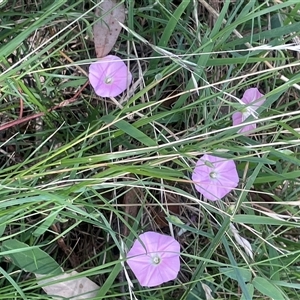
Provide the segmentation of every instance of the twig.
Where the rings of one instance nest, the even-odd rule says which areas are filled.
[[[23,111],[24,107],[23,100],[24,99],[20,98],[20,106],[19,110],[20,108],[19,113],[19,118],[20,120],[23,116]]]
[[[67,257],[71,264],[72,268],[79,270],[77,271],[82,271],[82,268],[78,266],[80,265],[80,260],[79,258],[76,254],[71,247],[66,245],[64,240],[61,236],[57,241],[58,246],[59,246]],[[51,229],[59,235],[61,233],[60,230],[60,226],[57,224],[58,225],[54,224],[51,227]]]

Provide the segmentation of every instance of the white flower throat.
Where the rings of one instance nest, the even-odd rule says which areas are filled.
[[[161,260],[159,256],[156,255],[152,257],[152,262],[153,264],[158,265],[159,264]]]
[[[216,179],[218,175],[217,174],[217,173],[213,171],[214,172],[210,172],[209,176],[213,179]]]
[[[249,106],[245,107],[242,111],[242,122],[244,122],[249,116],[253,116],[256,120],[258,118],[258,114],[257,113],[251,106]]]
[[[112,77],[106,77],[105,80],[106,85],[107,84],[111,84],[112,82]]]

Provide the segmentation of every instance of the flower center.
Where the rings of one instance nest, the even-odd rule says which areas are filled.
[[[242,111],[242,121],[244,122],[251,114],[250,109],[246,107],[246,109],[245,107]]]
[[[247,107],[245,107],[242,111],[242,121],[245,121],[249,116],[253,116],[256,120],[258,117],[258,115],[256,111],[253,107],[249,106]]]
[[[111,84],[112,82],[112,78],[110,77],[106,77],[105,80],[106,85],[107,84]]]
[[[217,173],[215,172],[210,172],[209,176],[213,179],[216,179],[217,177]]]
[[[161,257],[155,256],[151,258],[153,259],[152,260],[153,264],[158,265],[159,264],[161,260],[160,258]]]

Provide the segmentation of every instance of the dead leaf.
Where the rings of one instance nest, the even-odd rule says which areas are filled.
[[[107,55],[111,50],[114,46],[118,37],[122,27],[118,23],[124,23],[125,19],[125,9],[124,4],[117,4],[115,0],[104,0],[96,9],[96,16],[101,18],[95,23],[93,28],[95,49],[97,58],[101,58]]]
[[[74,279],[70,278],[79,274],[75,271],[68,273],[64,273],[54,277],[43,279],[46,275],[35,274],[38,280],[39,285],[43,285],[43,289],[47,294],[47,295],[67,298],[67,299],[72,297],[72,300],[86,299],[90,299],[96,297],[99,289],[99,286],[92,281],[86,277],[83,277]],[[61,300],[61,298],[53,297],[53,299]],[[52,285],[51,282],[60,280]]]

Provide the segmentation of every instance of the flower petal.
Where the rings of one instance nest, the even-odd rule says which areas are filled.
[[[233,122],[233,126],[242,124],[244,119],[243,114],[242,112],[235,112],[232,116]],[[238,133],[242,133],[246,136],[250,134],[250,131],[254,130],[256,128],[256,124],[255,123],[244,126],[240,129],[239,129]]]
[[[94,89],[96,94],[102,97],[113,97],[117,96],[123,92],[128,86],[132,80],[132,75],[123,61],[119,57],[111,55],[109,55],[91,64],[89,68],[89,78],[90,82]],[[107,79],[111,80],[108,84]]]
[[[243,116],[242,112],[235,112],[234,114],[233,112],[232,118],[233,122],[233,126],[240,125],[243,121]]]
[[[219,158],[214,164],[216,172],[221,175],[223,174],[227,177],[225,178],[232,178],[232,175],[228,176],[230,174],[237,174],[236,171],[236,166],[234,161],[223,158]]]
[[[133,271],[141,286],[151,287],[156,286],[168,281],[173,280],[177,277],[180,267],[180,262],[179,255],[166,259],[162,259],[161,264],[157,265],[150,265],[146,268],[140,268],[133,269],[131,264],[129,266]],[[128,260],[129,265],[130,260]]]
[[[201,192],[204,197],[211,201],[215,201],[220,200],[219,189],[219,188],[216,184],[216,183],[211,182],[207,185],[208,186],[204,188],[203,187]]]
[[[180,267],[180,260],[178,254],[176,257],[165,259],[163,259],[162,263],[157,267],[156,268],[153,273],[154,276],[151,277],[147,284],[147,286],[156,286],[168,281],[173,280],[178,276],[178,274]]]
[[[239,179],[237,171],[236,166],[233,160],[230,160],[211,155],[205,154],[198,161],[192,175],[192,179],[195,185],[196,190],[200,192],[204,197],[211,201],[215,201],[220,199],[234,189],[238,185]],[[206,160],[213,166],[209,167],[207,163],[206,165],[202,162]],[[211,172],[214,172],[216,177],[214,178],[211,177]]]
[[[247,125],[243,127],[237,132],[242,133],[246,136],[250,134],[252,130],[253,131],[255,128],[256,130],[256,125],[255,123],[253,124]]]
[[[237,184],[224,185],[220,180],[214,180],[214,182],[210,182],[207,186],[201,187],[200,190],[198,190],[204,197],[211,201],[216,201],[221,199],[222,198],[234,189],[237,185]]]
[[[134,243],[132,247],[127,254],[127,263],[142,286],[152,287],[176,278],[180,268],[180,244],[172,237],[154,232],[147,232],[140,235],[138,239]],[[160,258],[160,263],[157,264],[153,263],[153,255],[154,255]]]
[[[243,96],[241,100],[246,104],[251,105],[251,107],[255,110],[261,106],[264,102],[265,100],[266,99],[261,97],[265,96],[262,94],[261,94],[257,88],[250,88],[245,91]],[[256,101],[259,99],[261,98],[263,99]]]

